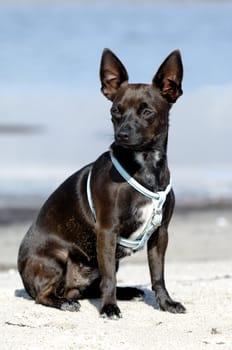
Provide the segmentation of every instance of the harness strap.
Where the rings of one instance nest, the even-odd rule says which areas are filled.
[[[120,245],[133,250],[135,252],[143,248],[150,237],[155,230],[161,225],[162,221],[162,209],[165,202],[166,198],[172,187],[170,178],[170,182],[164,191],[153,192],[147,189],[140,184],[133,178],[129,175],[114,156],[110,150],[111,160],[114,166],[122,177],[134,188],[142,194],[152,200],[153,209],[152,214],[147,223],[145,228],[136,240],[132,240],[124,238],[119,236],[117,239],[117,243]],[[92,212],[95,222],[96,220],[96,214],[95,209],[93,203],[91,192],[91,169],[88,174],[87,183],[87,196],[90,208]]]
[[[87,195],[89,206],[93,215],[95,222],[96,220],[96,214],[95,209],[93,203],[93,201],[91,193],[91,177],[92,171],[91,168],[88,174],[87,183]]]
[[[110,153],[111,160],[114,166],[122,177],[134,188],[142,194],[147,197],[155,200],[159,200],[163,195],[168,196],[166,195],[170,192],[172,185],[172,181],[170,178],[170,182],[164,191],[161,191],[153,192],[147,189],[143,186],[141,184],[128,174],[126,170],[125,170],[114,156],[111,150]]]

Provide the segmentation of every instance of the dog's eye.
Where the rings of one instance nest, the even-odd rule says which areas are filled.
[[[111,113],[112,117],[120,119],[119,118],[121,117],[121,113],[118,107],[116,106],[112,106],[111,111]]]
[[[153,120],[155,116],[155,112],[152,110],[148,108],[147,108],[143,109],[143,110],[141,114],[142,117],[147,120]]]
[[[152,113],[153,114],[155,113],[151,110],[147,108],[146,108],[142,111],[142,115],[145,117],[149,117]]]
[[[147,120],[153,119],[155,115],[155,113],[153,109],[149,108],[148,104],[146,103],[141,103],[141,105],[139,107],[138,112],[141,117]]]

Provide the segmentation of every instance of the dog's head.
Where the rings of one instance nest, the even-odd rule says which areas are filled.
[[[171,53],[161,65],[154,77],[151,84],[128,84],[128,74],[124,66],[120,61],[109,49],[105,49],[102,56],[100,68],[100,77],[102,85],[101,90],[106,97],[113,102],[111,110],[112,120],[114,126],[115,138],[116,144],[126,147],[137,149],[142,149],[153,142],[160,134],[167,133],[168,127],[168,116],[169,110],[172,105],[182,93],[181,85],[183,76],[183,69],[180,52],[176,50]]]

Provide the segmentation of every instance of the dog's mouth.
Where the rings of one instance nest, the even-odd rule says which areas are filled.
[[[115,145],[125,148],[130,149],[136,151],[142,151],[149,147],[151,143],[151,141],[147,142],[136,142],[122,141],[115,140]]]

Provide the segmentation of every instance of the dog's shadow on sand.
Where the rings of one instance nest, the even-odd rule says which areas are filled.
[[[25,290],[26,289],[16,289],[14,293],[15,297],[21,298],[29,300],[33,300],[28,294]]]
[[[156,300],[154,292],[147,288],[146,288],[139,286],[135,286],[144,292],[144,297],[140,299],[137,299],[140,302],[142,302],[149,306],[150,306],[154,309],[159,310],[159,306]],[[33,301],[33,300],[24,289],[16,289],[14,293],[15,297],[26,299],[26,300]],[[101,302],[100,298],[96,298],[98,299],[88,299],[89,302],[98,310],[100,310]],[[126,302],[131,302],[131,303],[136,301],[136,299],[132,299]]]
[[[151,290],[147,288],[142,288],[140,287],[144,292],[145,293],[144,298],[142,301],[149,306],[150,306],[155,309],[158,310],[160,309],[160,307],[156,300],[155,293]]]

